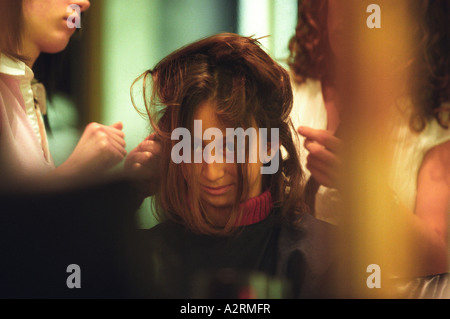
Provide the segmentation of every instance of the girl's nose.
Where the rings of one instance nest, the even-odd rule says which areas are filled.
[[[205,178],[210,182],[214,182],[220,180],[224,175],[224,171],[223,164],[214,162],[209,164],[205,162],[204,161],[202,169],[202,172]]]

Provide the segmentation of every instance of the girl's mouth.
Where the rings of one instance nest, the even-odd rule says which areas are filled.
[[[202,189],[209,194],[215,196],[217,196],[225,194],[230,189],[232,185],[230,185],[232,184],[218,187],[209,187],[202,185]]]

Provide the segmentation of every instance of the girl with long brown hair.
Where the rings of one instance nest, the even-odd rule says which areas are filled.
[[[161,183],[155,194],[156,210],[162,223],[145,232],[146,251],[155,255],[162,294],[167,297],[192,297],[196,284],[195,275],[224,268],[232,268],[238,271],[258,271],[270,276],[290,277],[296,297],[320,295],[325,273],[329,270],[329,256],[327,252],[328,226],[305,213],[302,184],[303,175],[294,144],[289,116],[292,106],[292,92],[288,73],[261,49],[257,40],[232,34],[218,34],[191,44],[171,54],[139,78],[143,83],[144,100],[150,121],[161,146],[159,168]],[[254,128],[260,138],[264,128],[268,134],[253,147],[249,136],[229,138],[229,128],[246,130]],[[186,137],[189,147],[181,150],[176,146],[181,141],[173,134],[179,128],[191,133]],[[261,174],[261,169],[270,165],[278,160],[278,169],[271,174]],[[250,160],[252,151],[256,149],[264,151],[265,156]],[[242,163],[237,161],[239,145],[244,149],[245,159]],[[195,123],[201,123],[200,135],[195,133]],[[184,156],[184,161],[174,158],[174,154]],[[206,132],[210,130],[215,130],[214,139]],[[292,255],[297,262],[296,267],[292,267]],[[202,161],[193,160],[198,152]],[[280,148],[288,155],[282,158]],[[230,162],[227,157],[229,152],[233,154]],[[207,160],[210,155],[214,160]]]

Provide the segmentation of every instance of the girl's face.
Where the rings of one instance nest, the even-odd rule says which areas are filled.
[[[345,8],[341,1],[332,0],[328,0],[328,8],[327,23],[329,39],[330,45],[333,52],[336,56],[340,56],[343,54],[342,45],[342,41],[345,36],[343,23],[342,18],[344,17],[343,13]]]
[[[232,207],[237,196],[243,196],[237,193],[238,183],[237,163],[226,163],[225,156],[222,164],[214,162],[209,165],[203,158],[202,163],[196,164],[189,164],[199,184],[200,199],[210,219],[218,226],[224,226],[229,219]],[[226,152],[226,128],[219,120],[216,114],[214,102],[206,101],[200,105],[194,115],[194,120],[202,120],[202,138],[207,128],[217,128],[221,130],[224,141],[224,149]],[[244,201],[249,198],[256,197],[262,193],[262,177],[260,171],[262,165],[258,155],[257,163],[247,163],[248,178],[245,182],[244,187],[248,186],[249,193],[247,198],[242,198],[239,200]],[[203,148],[213,141],[210,140],[203,140]],[[215,156],[215,150],[213,150],[210,155]]]
[[[334,54],[338,59],[338,60],[345,59],[351,51],[352,47],[349,41],[351,38],[351,34],[353,30],[348,28],[346,24],[345,18],[348,17],[347,7],[342,1],[336,0],[328,0],[327,24],[327,28],[329,39],[330,46]]]
[[[80,13],[86,11],[89,7],[91,3],[87,0],[24,0],[23,4],[24,26],[24,30],[22,38],[23,46],[23,54],[30,56],[30,58],[37,58],[40,52],[51,53],[56,53],[62,51],[67,45],[76,28],[69,28],[67,21],[68,17],[76,18],[77,12],[70,9],[69,5],[77,5],[80,9]]]

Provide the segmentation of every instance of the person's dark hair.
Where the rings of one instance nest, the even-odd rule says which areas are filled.
[[[245,129],[249,127],[267,128],[270,137],[271,128],[279,128],[280,147],[284,148],[288,155],[283,159],[278,151],[280,167],[274,175],[263,175],[263,189],[270,189],[275,205],[281,208],[282,216],[295,220],[296,215],[304,211],[302,181],[303,175],[291,133],[291,125],[290,116],[293,100],[289,74],[261,49],[256,39],[232,34],[219,34],[199,41],[175,51],[156,65],[154,69],[148,70],[135,81],[142,80],[145,106],[149,119],[162,145],[160,164],[161,183],[160,190],[155,196],[156,210],[161,218],[166,218],[185,225],[193,232],[207,234],[224,235],[233,233],[235,222],[240,218],[239,205],[240,197],[236,199],[230,220],[224,228],[218,228],[210,223],[202,210],[202,206],[196,194],[195,180],[189,174],[188,163],[175,164],[171,158],[171,151],[176,142],[171,140],[171,134],[174,129],[181,127],[189,128],[192,133],[194,113],[200,104],[207,101],[215,102],[217,117],[228,127]],[[237,164],[238,168],[239,182],[237,194],[246,194],[246,164]]]
[[[298,83],[302,83],[309,78],[323,81],[329,80],[331,50],[328,38],[327,21],[328,1],[316,0],[298,0],[298,19],[295,31],[295,35],[290,39],[289,46],[290,55],[288,64],[292,71],[294,76],[294,80]]]
[[[427,122],[434,117],[437,119],[441,126],[448,129],[450,124],[448,117],[450,109],[441,109],[442,104],[450,101],[450,2],[446,0],[419,0],[416,8],[417,12],[416,37],[417,49],[412,65],[415,74],[413,84],[411,88],[414,108],[411,118],[411,128],[418,132],[422,131],[425,127]]]
[[[24,59],[19,54],[20,49],[21,45],[21,38],[23,26],[23,21],[22,0],[0,0],[0,52],[7,55],[17,59]]]

